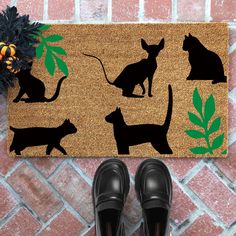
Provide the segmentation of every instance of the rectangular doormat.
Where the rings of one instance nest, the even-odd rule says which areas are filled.
[[[8,103],[8,116],[9,120],[8,139],[8,146],[9,154],[13,156],[42,156],[47,155],[56,156],[103,157],[119,156],[142,157],[226,157],[227,153],[228,121],[228,58],[227,54],[228,40],[228,30],[226,24],[211,23],[211,24],[201,23],[197,24],[123,24],[101,25],[58,25],[44,26],[39,36],[39,44],[36,49],[36,59],[30,64],[32,69],[17,72],[18,79],[15,88],[9,90]]]

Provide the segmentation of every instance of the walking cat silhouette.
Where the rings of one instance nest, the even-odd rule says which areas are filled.
[[[65,155],[67,155],[66,151],[65,150],[60,144],[61,139],[65,137],[67,135],[72,134],[77,132],[77,128],[71,123],[69,119],[66,119],[63,124],[55,128],[34,127],[32,128],[14,128],[10,126],[10,131],[11,129],[14,133],[14,137],[12,143],[10,147],[10,152],[15,151],[16,155],[21,155],[21,151],[28,147],[37,146],[47,145],[46,151],[46,155],[50,155],[51,151],[55,148],[57,149]]]
[[[185,38],[183,42],[183,50],[189,52],[189,62],[191,66],[191,70],[189,75],[186,80],[212,80],[212,84],[214,84],[222,82],[227,82],[227,78],[224,74],[224,70],[222,62],[219,56],[215,53],[207,49],[197,38],[193,36],[189,33],[189,37],[185,35]]]
[[[149,85],[148,90],[148,96],[152,98],[152,86],[153,76],[157,68],[157,65],[156,58],[161,50],[164,48],[164,38],[163,38],[158,45],[148,45],[143,38],[142,40],[141,38],[141,44],[143,49],[147,51],[148,55],[148,59],[143,59],[138,62],[129,65],[125,67],[118,77],[116,78],[114,82],[111,82],[108,78],[103,64],[101,60],[97,57],[92,55],[82,53],[86,56],[92,57],[97,59],[100,63],[102,67],[105,77],[108,83],[122,89],[122,95],[128,97],[135,97],[135,98],[139,97],[144,97],[143,95],[145,94],[146,90],[145,91],[144,81],[148,78]],[[140,84],[142,91],[142,95],[137,95],[133,94],[136,85]]]
[[[17,73],[16,76],[18,79],[20,88],[19,92],[17,96],[13,101],[13,102],[18,103],[19,101],[23,101],[28,103],[41,102],[50,102],[54,101],[58,98],[61,86],[62,83],[65,78],[66,80],[66,76],[62,77],[59,81],[54,95],[50,98],[49,99],[45,97],[45,86],[43,82],[37,78],[32,75],[31,76],[32,63],[30,63],[30,69],[23,70]],[[25,93],[28,97],[29,98],[22,98],[22,97]]]
[[[140,144],[150,142],[154,149],[158,151],[161,154],[173,154],[172,150],[169,145],[167,139],[167,133],[170,125],[172,113],[173,101],[172,87],[169,84],[168,88],[169,94],[169,98],[167,114],[163,125],[149,124],[131,125],[127,125],[124,120],[121,110],[118,108],[114,111],[105,117],[106,122],[113,124],[113,130],[115,139],[117,144],[118,154],[129,154],[129,147]]]

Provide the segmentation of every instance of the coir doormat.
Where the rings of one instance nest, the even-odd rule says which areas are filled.
[[[39,39],[40,43],[36,49],[37,57],[32,64],[32,69],[25,70],[17,73],[18,81],[16,87],[9,91],[8,106],[9,127],[8,132],[8,148],[10,155],[35,156],[49,155],[54,156],[77,156],[84,157],[121,156],[144,157],[225,157],[227,153],[227,130],[228,110],[227,106],[228,76],[228,59],[227,55],[228,39],[227,25],[215,23],[209,24],[201,23],[197,24],[125,24],[103,25],[59,25],[45,26]]]

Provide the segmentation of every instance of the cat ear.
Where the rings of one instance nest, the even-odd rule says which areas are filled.
[[[194,37],[190,34],[189,32],[189,37]]]
[[[161,41],[160,40],[159,47],[161,51],[164,47],[165,41],[163,37]]]
[[[146,43],[144,39],[141,39],[141,45],[144,50],[147,50],[148,48],[148,44]]]
[[[185,39],[189,38],[187,37],[189,36],[185,35]]]

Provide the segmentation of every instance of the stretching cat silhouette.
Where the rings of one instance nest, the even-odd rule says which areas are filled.
[[[167,114],[163,125],[149,124],[131,125],[127,125],[124,120],[121,110],[118,108],[114,111],[105,117],[106,122],[113,124],[113,130],[115,139],[117,144],[118,154],[129,154],[129,147],[140,144],[149,142],[153,147],[156,150],[161,154],[173,154],[172,150],[169,145],[167,139],[167,133],[170,125],[172,113],[173,101],[173,97],[171,85],[169,85],[168,88],[169,94],[169,98]]]
[[[129,65],[125,67],[118,77],[116,78],[114,82],[111,82],[108,78],[103,64],[101,60],[97,57],[92,55],[82,53],[86,56],[95,58],[99,61],[101,65],[106,79],[108,83],[122,89],[122,95],[128,97],[144,97],[143,95],[145,94],[146,90],[145,91],[144,81],[148,78],[149,85],[148,90],[148,96],[152,98],[152,86],[153,76],[157,68],[157,65],[156,58],[161,50],[164,48],[164,38],[163,38],[158,45],[148,45],[143,38],[142,40],[141,38],[141,44],[143,49],[147,51],[148,55],[148,59],[143,59],[138,62]],[[137,95],[133,94],[136,85],[140,84],[142,91],[142,95]]]
[[[21,71],[16,74],[16,76],[18,79],[20,88],[19,92],[17,96],[13,101],[13,102],[18,103],[19,101],[23,101],[28,103],[41,102],[50,102],[54,101],[58,98],[61,86],[62,83],[65,78],[66,80],[66,76],[62,77],[59,81],[54,95],[50,98],[46,98],[45,95],[45,86],[43,82],[32,75],[31,74],[32,63],[29,65],[31,65],[30,69],[24,70]],[[28,97],[29,98],[22,98],[22,97],[25,93]]]
[[[21,151],[28,147],[37,146],[47,145],[46,151],[46,155],[50,155],[51,151],[55,148],[57,149],[65,155],[67,155],[66,151],[65,150],[60,144],[61,139],[65,137],[67,135],[72,134],[77,132],[77,128],[71,123],[69,119],[66,119],[63,124],[55,128],[34,127],[32,128],[15,128],[10,126],[10,131],[11,129],[14,133],[14,137],[12,143],[10,147],[10,152],[15,151],[16,155],[21,155]]]
[[[227,78],[224,74],[224,70],[222,62],[219,56],[215,53],[209,50],[195,37],[190,34],[187,37],[185,34],[185,38],[183,44],[183,50],[189,52],[189,62],[191,66],[191,70],[187,80],[212,80],[212,84],[214,84],[222,82],[227,82]]]

